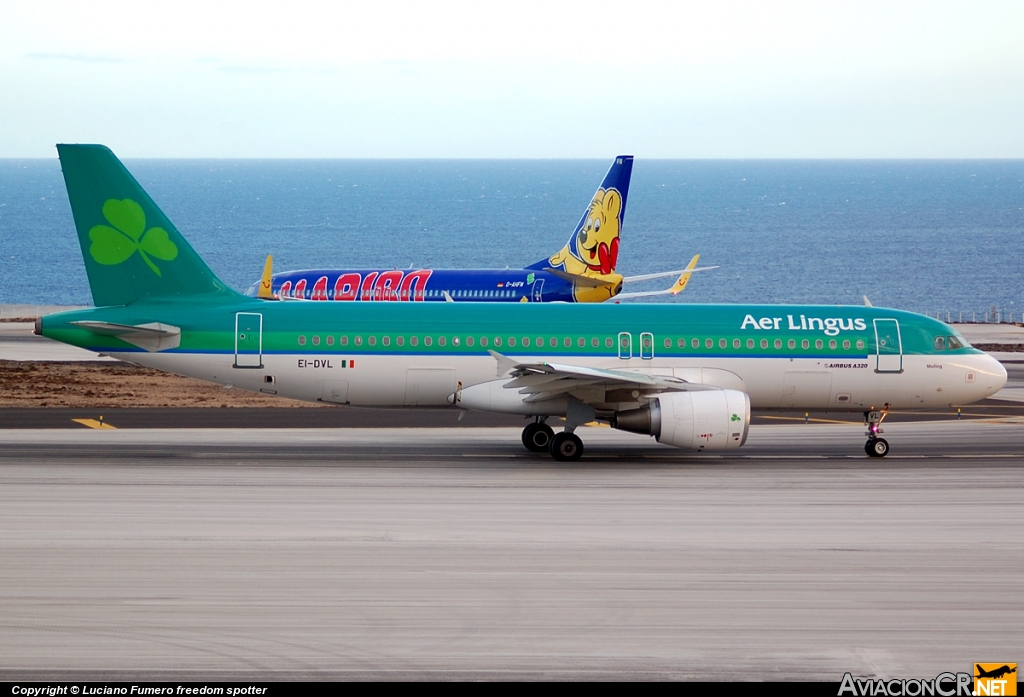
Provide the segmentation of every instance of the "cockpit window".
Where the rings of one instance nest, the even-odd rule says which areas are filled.
[[[948,348],[951,350],[956,349],[963,348],[964,344],[954,336],[950,336],[947,338],[948,344]]]
[[[934,340],[934,347],[936,351],[942,351],[946,349],[945,343],[946,345],[945,337],[941,336],[937,336]]]

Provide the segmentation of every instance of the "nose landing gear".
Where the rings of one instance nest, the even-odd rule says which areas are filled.
[[[865,435],[869,438],[865,444],[865,451],[868,456],[873,457],[885,457],[889,451],[889,444],[884,438],[880,438],[878,434],[883,433],[881,425],[888,413],[889,403],[886,403],[882,411],[872,411],[864,413],[865,421],[868,430]]]

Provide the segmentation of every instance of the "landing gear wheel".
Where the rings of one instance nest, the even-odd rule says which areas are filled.
[[[580,438],[573,434],[564,432],[556,434],[551,440],[550,447],[550,452],[553,458],[560,461],[575,461],[580,459],[583,453],[583,444]]]
[[[548,451],[554,432],[550,427],[543,423],[531,423],[525,427],[522,433],[522,442],[527,449],[534,452],[543,452]]]
[[[868,455],[872,457],[885,457],[889,451],[889,444],[884,438],[870,439],[865,445],[865,450]]]

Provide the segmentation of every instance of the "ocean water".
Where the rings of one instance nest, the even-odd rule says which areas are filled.
[[[864,294],[875,304],[923,312],[983,312],[991,307],[1020,316],[1024,302],[1024,161],[680,161],[636,160],[623,227],[618,271],[627,275],[682,268],[694,253],[701,253],[701,264],[722,267],[696,275],[676,302],[861,303]],[[259,278],[266,253],[274,254],[276,270],[316,267],[521,267],[551,255],[565,243],[609,165],[612,158],[598,161],[354,160],[128,160],[125,164],[217,274],[231,286],[242,291]],[[90,304],[90,295],[58,162],[54,160],[0,160],[0,303]],[[627,287],[631,290],[669,286],[671,278]]]

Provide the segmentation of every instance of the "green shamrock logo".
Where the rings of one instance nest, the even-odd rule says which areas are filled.
[[[526,281],[527,285],[532,285],[534,282],[535,278],[535,274],[533,273],[529,273]]]
[[[127,261],[137,250],[145,262],[156,275],[162,276],[160,269],[153,262],[150,257],[170,262],[178,256],[178,250],[164,229],[157,227],[146,230],[145,212],[138,203],[129,199],[120,200],[110,199],[105,202],[102,209],[103,215],[112,227],[105,225],[97,225],[90,230],[89,235],[91,241],[90,254],[98,263],[106,265],[117,265]]]
[[[732,414],[731,419],[731,421],[736,422],[734,421],[739,421],[741,420],[739,416],[736,414]]]

